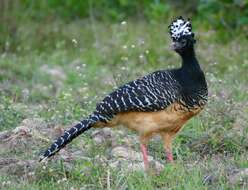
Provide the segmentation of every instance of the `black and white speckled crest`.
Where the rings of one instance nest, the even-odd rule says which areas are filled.
[[[192,28],[190,21],[188,19],[187,21],[183,19],[184,18],[180,16],[180,17],[173,21],[169,26],[169,28],[172,40],[175,41],[177,41],[180,37],[185,36],[193,35]]]

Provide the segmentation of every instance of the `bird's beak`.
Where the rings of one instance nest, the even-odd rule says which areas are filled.
[[[171,49],[174,50],[181,49],[182,47],[181,43],[174,41],[171,43]]]

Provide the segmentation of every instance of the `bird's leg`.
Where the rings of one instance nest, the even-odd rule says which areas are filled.
[[[168,162],[173,162],[173,158],[172,145],[172,141],[175,135],[176,134],[170,133],[162,133],[161,135],[164,142],[164,147],[166,155],[166,158]]]
[[[140,145],[143,157],[144,166],[146,170],[149,168],[148,158],[147,149],[147,145],[146,144],[142,144]]]
[[[146,171],[147,170],[149,169],[148,155],[147,152],[147,147],[148,139],[150,138],[149,134],[148,136],[141,136],[140,139],[140,144],[141,142],[140,147],[142,152],[144,165]]]

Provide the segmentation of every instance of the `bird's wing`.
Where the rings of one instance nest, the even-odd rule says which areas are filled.
[[[144,77],[130,82],[122,86],[104,98],[96,107],[96,111],[101,117],[100,119],[103,121],[107,121],[112,119],[114,115],[122,112],[135,111],[140,111],[147,112],[158,111],[164,109],[171,104],[177,100],[180,93],[179,92],[180,88],[176,80],[173,79],[173,73],[169,71],[158,71]]]
[[[41,161],[53,155],[74,138],[90,128],[95,123],[99,121],[106,122],[110,121],[116,114],[124,112],[133,111],[138,111],[147,112],[158,111],[164,109],[178,99],[180,95],[180,87],[177,82],[172,75],[174,74],[169,71],[157,71],[142,78],[135,80],[124,85],[119,88],[104,98],[97,106],[95,112],[86,119],[80,122],[80,123],[66,131],[65,131],[64,135],[60,137],[53,143],[49,149],[47,149],[41,158]]]

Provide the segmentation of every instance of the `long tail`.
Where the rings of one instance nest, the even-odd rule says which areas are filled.
[[[67,144],[73,140],[75,138],[84,132],[92,127],[96,122],[101,120],[98,115],[95,114],[88,117],[88,118],[80,122],[79,123],[68,130],[66,130],[64,134],[56,140],[54,142],[50,147],[50,148],[46,150],[42,156],[41,156],[39,161],[41,162],[55,154],[57,152]]]

